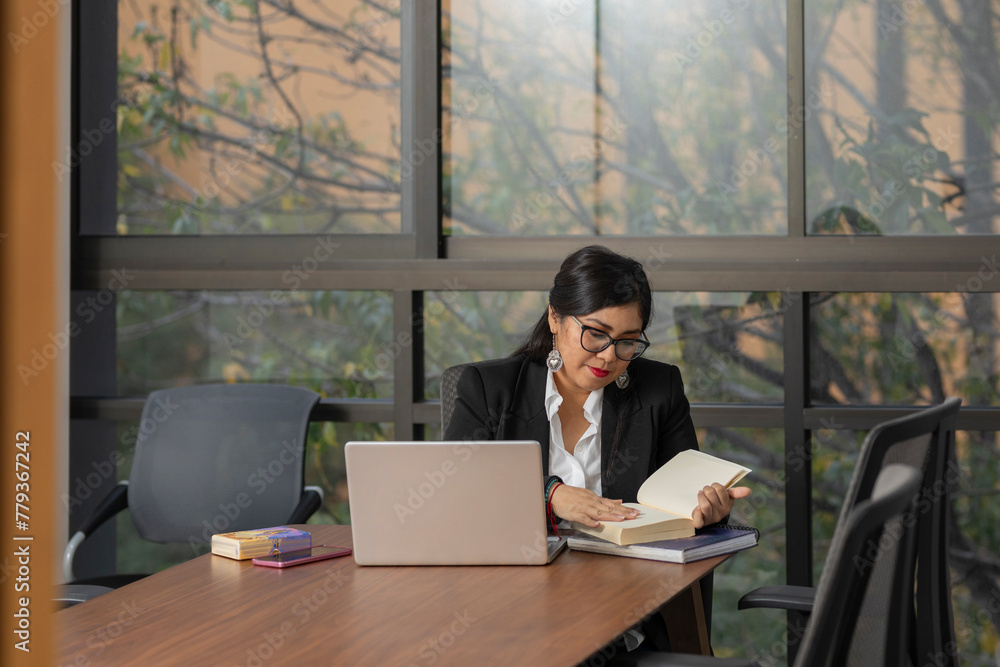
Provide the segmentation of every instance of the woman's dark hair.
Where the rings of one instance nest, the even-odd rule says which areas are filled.
[[[583,316],[604,308],[625,305],[634,303],[638,305],[642,323],[642,330],[646,330],[652,315],[652,299],[651,290],[644,269],[638,261],[614,252],[604,246],[590,245],[574,252],[564,260],[549,293],[549,303],[558,316]],[[543,362],[552,348],[547,309],[536,324],[527,334],[521,345],[511,356],[526,355],[533,361]]]
[[[648,327],[652,314],[652,294],[644,269],[638,261],[618,254],[603,246],[591,245],[574,252],[564,260],[549,293],[549,303],[558,316],[583,316],[604,308],[636,303],[639,308],[643,331]],[[552,339],[547,310],[526,336],[522,344],[511,356],[526,355],[533,361],[543,363],[552,348]],[[635,396],[635,382],[625,390],[626,400],[621,401],[609,457],[601,464],[606,468],[615,458],[622,439],[625,417]]]

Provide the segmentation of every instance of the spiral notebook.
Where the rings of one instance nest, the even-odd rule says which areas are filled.
[[[568,544],[569,548],[575,550],[676,563],[687,563],[751,548],[757,545],[759,538],[758,530],[749,526],[722,525],[699,529],[694,536],[623,546],[618,545],[603,539],[580,534],[569,537]]]

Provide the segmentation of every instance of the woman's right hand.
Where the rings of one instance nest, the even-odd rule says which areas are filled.
[[[598,527],[601,521],[621,521],[639,516],[638,510],[623,506],[621,500],[613,500],[604,498],[585,488],[576,487],[560,484],[551,492],[550,501],[554,513],[560,518],[581,523],[593,527]]]

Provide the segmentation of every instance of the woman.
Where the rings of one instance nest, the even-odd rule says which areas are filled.
[[[460,375],[454,411],[445,434],[445,440],[537,440],[541,445],[547,507],[555,516],[597,527],[599,521],[625,521],[638,515],[621,504],[635,501],[640,485],[657,469],[682,450],[699,448],[678,368],[640,357],[649,345],[644,333],[652,315],[652,293],[640,263],[600,246],[588,246],[566,257],[549,293],[549,307],[510,358],[470,365]],[[734,499],[749,496],[750,490],[742,486],[727,490],[716,484],[704,487],[692,501],[695,528],[721,521],[730,513]],[[657,613],[615,641],[631,650],[646,637],[655,648],[669,651],[669,639],[662,619]],[[710,628],[712,583],[711,576],[701,579],[706,618]]]
[[[512,357],[466,367],[458,382],[457,401],[444,439],[537,440],[542,446],[547,502],[556,517],[595,526],[601,521],[624,521],[638,514],[621,503],[635,501],[641,483],[681,450],[699,448],[678,368],[640,357],[648,345],[644,334],[652,315],[652,294],[641,264],[601,246],[588,246],[567,256],[555,278],[547,309]],[[727,490],[719,484],[704,487],[692,501],[695,528],[718,522],[728,515],[735,500],[751,493],[745,486]]]

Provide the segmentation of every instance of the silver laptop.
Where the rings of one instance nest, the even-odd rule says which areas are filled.
[[[345,444],[345,454],[355,561],[361,565],[543,565],[551,561],[565,545],[567,540],[547,537],[543,493],[540,445],[536,441],[448,442],[353,442]]]

